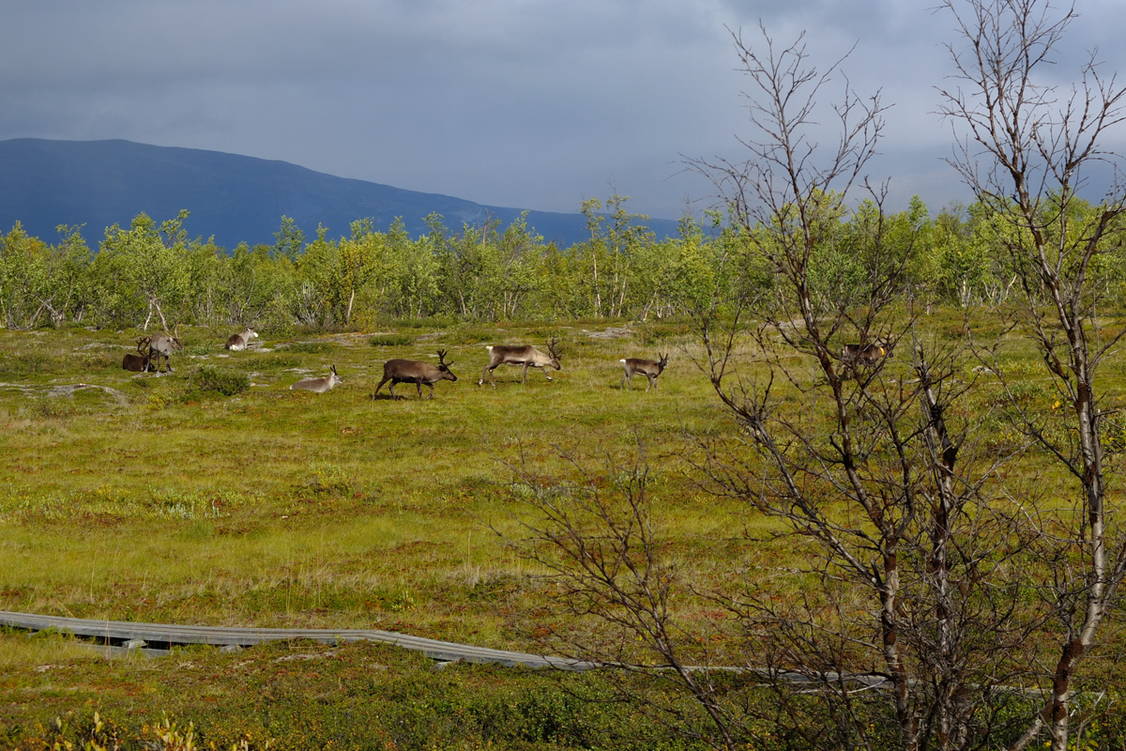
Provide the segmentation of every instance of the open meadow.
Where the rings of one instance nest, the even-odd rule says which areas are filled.
[[[561,615],[550,584],[518,548],[537,511],[523,500],[521,475],[574,480],[581,470],[604,479],[626,470],[641,451],[650,470],[649,496],[664,555],[675,564],[680,580],[711,591],[783,579],[791,566],[785,542],[751,540],[771,525],[744,503],[708,493],[693,465],[701,438],[740,452],[739,429],[691,358],[702,355],[698,336],[684,323],[562,323],[552,325],[396,326],[375,332],[262,334],[261,344],[244,352],[226,352],[223,331],[187,328],[171,374],[129,373],[119,364],[141,332],[81,329],[0,331],[0,609],[113,620],[270,627],[375,628],[499,648],[539,652],[552,649],[548,634],[586,627]],[[374,646],[277,645],[229,656],[201,647],[158,659],[104,659],[63,638],[2,634],[4,668],[0,721],[17,740],[33,737],[57,715],[88,723],[95,709],[126,724],[159,721],[162,712],[195,723],[213,739],[273,738],[286,747],[304,736],[354,746],[419,747],[457,736],[453,725],[387,735],[375,718],[405,713],[420,723],[437,695],[466,712],[484,701],[491,719],[465,737],[472,743],[582,745],[575,722],[603,744],[619,730],[642,748],[659,742],[635,727],[627,732],[573,696],[576,684],[598,694],[598,677],[560,677],[481,666],[430,674],[421,658]],[[553,335],[561,341],[563,367],[550,382],[534,368],[521,385],[519,367],[499,367],[496,388],[477,386],[489,342],[543,342]],[[458,382],[437,382],[435,399],[417,399],[412,384],[397,386],[398,399],[370,398],[387,358],[431,359],[445,349]],[[712,659],[749,660],[716,608],[687,596],[673,603],[685,628],[709,635]],[[1031,405],[1054,408],[1031,348],[1011,334],[996,360]],[[987,314],[968,319],[951,309],[923,318],[919,334],[937,344],[970,335],[989,342],[1003,331]],[[997,386],[986,383],[961,408],[988,422],[986,451],[1004,452],[1022,440],[1000,416]],[[1045,458],[1031,454],[1007,471],[1010,488],[1024,488],[1053,504],[1065,481]],[[620,356],[654,356],[669,351],[670,366],[648,393],[642,377],[623,390]],[[340,717],[354,712],[365,690],[406,704],[366,719],[372,734],[340,727]],[[528,709],[515,700],[547,703],[556,736],[523,736]],[[335,364],[344,383],[323,395],[288,389],[299,378],[326,373]],[[750,343],[737,347],[736,366],[746,379],[761,373],[761,359]],[[316,713],[270,715],[277,702],[297,707],[318,680]],[[209,388],[225,375],[246,375],[250,387],[229,397]],[[1112,420],[1110,465],[1120,470],[1126,430]],[[1118,357],[1105,366],[1118,394],[1126,384],[1126,369]],[[1093,669],[1104,670],[1122,650],[1113,639]],[[511,736],[489,729],[494,720],[523,729]],[[902,356],[888,363],[889,376],[910,365]],[[803,401],[793,392],[784,403],[802,415]],[[973,360],[966,360],[964,378],[975,378]]]
[[[512,490],[522,462],[534,473],[572,477],[571,457],[600,472],[632,461],[640,441],[654,469],[653,493],[681,561],[703,580],[727,576],[729,566],[754,555],[738,542],[743,515],[736,505],[700,495],[682,459],[692,434],[723,434],[735,431],[686,355],[696,345],[686,325],[624,325],[569,323],[556,326],[417,326],[367,333],[274,336],[264,331],[260,346],[241,352],[224,351],[225,332],[188,328],[170,374],[129,373],[119,366],[141,331],[0,331],[0,529],[0,609],[94,618],[219,625],[377,628],[501,648],[542,650],[541,637],[554,625],[550,596],[514,548],[533,512]],[[130,668],[95,660],[78,646],[29,647],[22,633],[0,636],[8,646],[2,724],[44,721],[82,706],[114,707],[123,695],[98,678],[62,685],[40,666],[82,664],[91,676]],[[550,383],[538,369],[521,385],[519,367],[500,366],[496,388],[477,386],[489,342],[543,341],[551,334],[562,340],[563,368]],[[387,358],[433,359],[437,349],[448,350],[458,382],[439,381],[434,399],[417,400],[413,384],[398,385],[395,398],[370,399]],[[640,376],[624,391],[619,357],[649,355],[659,349],[670,352],[672,364],[649,393]],[[197,386],[200,367],[249,376],[249,389],[229,397]],[[344,383],[323,395],[288,389],[299,378],[324,374],[335,364]],[[180,672],[178,660],[156,660],[136,667],[148,677]],[[234,691],[225,679],[211,674],[206,691]],[[175,704],[156,698],[145,719]]]

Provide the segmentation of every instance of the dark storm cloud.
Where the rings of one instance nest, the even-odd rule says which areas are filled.
[[[678,215],[688,199],[707,198],[711,187],[682,169],[681,155],[737,154],[733,136],[746,130],[746,112],[727,26],[753,36],[760,18],[781,41],[807,29],[810,52],[824,65],[856,47],[844,67],[862,92],[882,88],[891,109],[880,165],[908,190],[940,204],[960,194],[952,175],[939,159],[948,149],[949,131],[933,114],[938,102],[933,88],[948,67],[939,41],[948,36],[949,20],[930,11],[933,0],[850,3],[826,0],[777,2],[584,0],[567,3],[534,0],[297,1],[291,0],[104,0],[94,3],[19,0],[7,9],[0,63],[0,137],[113,138],[214,149],[295,162],[314,169],[497,204],[572,211],[582,198],[617,192],[632,195],[635,209],[658,215]],[[1097,45],[1107,55],[1117,14],[1109,2],[1088,2],[1069,39],[1065,62]]]

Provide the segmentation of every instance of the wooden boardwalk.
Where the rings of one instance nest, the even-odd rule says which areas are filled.
[[[613,666],[592,662],[480,647],[413,636],[390,631],[359,629],[293,629],[199,626],[72,618],[5,611],[0,611],[0,626],[33,631],[53,630],[93,641],[109,653],[136,650],[152,656],[166,654],[174,646],[202,644],[228,648],[247,647],[266,642],[305,639],[331,644],[350,641],[372,641],[419,652],[436,661],[486,663],[512,667],[545,668],[580,671]],[[758,676],[765,683],[781,682],[809,686],[808,690],[839,689],[844,683],[863,688],[886,690],[892,687],[888,676],[877,673],[802,673],[764,668],[719,666],[686,666],[689,671],[731,671]],[[1043,689],[1011,686],[995,686],[999,690],[1043,698]],[[670,669],[650,666],[656,670]]]
[[[265,642],[304,639],[333,644],[350,641],[372,641],[420,652],[434,660],[497,664],[510,667],[549,668],[578,671],[599,667],[596,663],[453,643],[387,631],[360,629],[295,629],[198,626],[71,618],[5,611],[0,611],[0,626],[35,631],[52,629],[112,647],[143,648],[148,654],[182,645],[203,644],[225,647],[247,647]]]

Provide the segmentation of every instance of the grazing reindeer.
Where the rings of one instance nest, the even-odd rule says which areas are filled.
[[[248,327],[240,333],[232,334],[228,339],[225,345],[226,349],[232,351],[241,351],[245,349],[249,346],[251,340],[259,337],[258,333]]]
[[[647,391],[651,388],[656,388],[656,381],[668,364],[668,354],[661,354],[658,361],[635,358],[626,358],[618,361],[624,365],[624,384],[627,388],[631,388],[632,377],[636,374],[641,374],[647,378]]]
[[[450,370],[451,363],[445,361],[446,350],[439,350],[437,354],[439,361],[437,367],[426,362],[402,359],[393,359],[385,362],[383,377],[372,396],[374,399],[385,382],[390,381],[389,394],[394,397],[393,388],[399,383],[415,383],[418,397],[422,398],[421,387],[424,383],[430,390],[429,396],[432,400],[434,393],[434,383],[441,380],[458,381],[457,377]]]
[[[886,358],[892,356],[892,346],[885,340],[877,340],[876,342],[863,344],[845,344],[840,355],[841,362],[850,367],[863,366],[874,366]]]
[[[482,385],[487,374],[491,384],[495,387],[492,371],[502,364],[523,365],[522,383],[526,382],[528,367],[543,368],[548,381],[552,380],[551,376],[547,374],[546,368],[550,366],[557,370],[562,369],[559,361],[560,355],[556,347],[558,341],[553,337],[548,344],[548,353],[546,354],[530,345],[499,345],[486,347],[490,354],[490,362],[483,370],[477,386]]]
[[[174,352],[182,349],[182,345],[178,337],[165,333],[157,333],[147,338],[147,353],[155,371],[160,372],[159,359],[163,358],[167,372],[172,372],[170,361],[170,355]],[[140,347],[145,338],[137,345]]]
[[[332,365],[330,375],[324,377],[310,378],[303,379],[291,385],[290,390],[307,390],[316,393],[324,393],[330,390],[340,383],[342,383],[342,379],[338,375],[335,365]]]

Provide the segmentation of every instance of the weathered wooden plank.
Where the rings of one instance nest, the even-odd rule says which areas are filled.
[[[189,644],[206,644],[218,646],[250,646],[270,641],[308,639],[329,643],[345,641],[373,641],[420,652],[442,663],[454,661],[496,664],[511,667],[549,668],[573,671],[581,671],[610,666],[593,662],[481,647],[414,636],[389,631],[358,629],[295,629],[228,627],[164,624],[74,618],[4,611],[0,611],[0,626],[37,631],[51,629],[84,637],[99,639],[104,644],[142,639],[148,646],[138,650],[150,655],[159,654],[161,650],[150,648],[154,644],[182,645]],[[686,666],[689,671],[730,671],[754,675],[766,683],[783,682],[810,686],[809,690],[836,688],[843,683],[874,689],[889,689],[892,683],[886,675],[875,673],[843,673],[829,672],[809,674],[745,666]],[[1011,686],[995,686],[998,690],[1042,697],[1042,689]],[[110,653],[126,652],[125,647],[109,645],[105,650]],[[670,668],[649,666],[649,670],[666,670]]]
[[[53,629],[77,636],[121,643],[139,639],[150,645],[157,644],[179,645],[197,644],[250,646],[269,641],[310,639],[326,643],[337,643],[343,641],[372,641],[420,652],[434,659],[445,661],[455,660],[537,668],[552,668],[568,670],[587,670],[598,666],[594,663],[442,641],[382,630],[352,629],[296,629],[205,626],[85,619],[4,611],[0,611],[0,625],[31,630]]]

